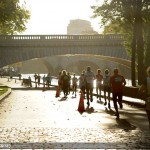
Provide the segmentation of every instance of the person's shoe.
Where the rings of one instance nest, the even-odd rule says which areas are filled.
[[[119,118],[119,113],[116,113],[115,115],[118,120]]]
[[[108,108],[111,109],[110,105],[110,101],[108,104]]]
[[[89,100],[87,103],[88,106],[90,106]]]
[[[90,101],[93,102],[93,98],[91,98]]]
[[[105,101],[104,105],[107,105],[107,102]]]
[[[119,105],[120,105],[120,109],[124,108],[123,107],[122,102],[120,102]]]

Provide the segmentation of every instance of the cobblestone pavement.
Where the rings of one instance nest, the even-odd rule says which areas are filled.
[[[79,96],[79,92],[76,98],[70,94],[67,99],[62,98],[63,96],[62,94],[60,98],[55,98],[55,91],[51,91],[49,90],[44,92],[37,90],[32,91],[18,90],[12,90],[12,93],[7,98],[0,102],[0,149],[6,146],[8,150],[10,145],[1,145],[6,144],[12,143],[11,148],[19,149],[23,148],[36,149],[61,149],[65,148],[70,149],[76,148],[83,149],[92,149],[96,148],[111,149],[115,149],[119,148],[124,149],[146,149],[150,148],[150,131],[148,128],[148,123],[146,114],[143,108],[138,108],[129,106],[124,103],[122,111],[120,109],[120,119],[116,119],[114,115],[114,108],[111,102],[112,109],[110,110],[104,106],[103,102],[98,102],[96,96],[88,109],[85,99],[85,106],[86,110],[84,113],[80,113],[77,111],[80,97]]]
[[[143,132],[139,130],[130,130],[114,129],[110,129],[102,130],[104,129],[84,128],[18,128],[12,127],[14,128],[2,128],[0,129],[1,137],[1,142],[4,143],[23,143],[27,145],[26,143],[36,143],[33,145],[37,148],[44,148],[44,143],[50,143],[45,145],[46,148],[68,148],[66,149],[73,148],[107,148],[112,149],[110,148],[116,149],[114,148],[129,149],[140,149],[149,148],[150,146],[150,137],[148,132]],[[42,144],[39,145],[42,147],[37,147],[36,144],[39,146],[38,142]]]

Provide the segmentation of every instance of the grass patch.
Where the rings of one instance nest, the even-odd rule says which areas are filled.
[[[0,96],[7,92],[8,91],[8,87],[4,86],[6,87],[0,86]]]

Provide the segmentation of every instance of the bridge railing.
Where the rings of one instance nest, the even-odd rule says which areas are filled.
[[[108,40],[106,39],[113,40],[124,40],[124,35],[122,34],[100,34],[96,35],[0,35],[0,41],[11,40]]]

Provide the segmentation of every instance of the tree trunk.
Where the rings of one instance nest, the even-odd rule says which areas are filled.
[[[134,25],[133,29],[133,33],[132,46],[131,62],[131,76],[132,86],[136,86],[136,76],[135,71],[136,73],[135,68],[135,63],[136,59],[135,61],[136,55],[135,56],[136,52],[136,26]]]
[[[137,47],[137,51],[138,67],[138,84],[140,85],[144,82],[145,76],[144,61],[144,49],[143,34],[143,29],[142,27],[143,23],[141,11],[142,7],[142,0],[136,0],[136,2],[137,6],[136,4],[137,9],[135,18],[136,30]]]
[[[145,63],[145,68],[149,67],[150,65],[150,22],[148,25],[148,28],[146,37],[147,41],[147,45],[145,55],[145,62],[144,65]]]

